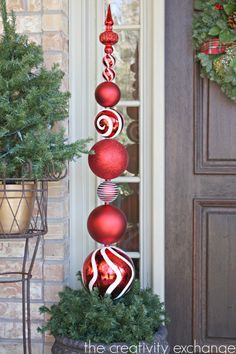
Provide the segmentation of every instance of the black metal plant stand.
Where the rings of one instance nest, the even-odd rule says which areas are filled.
[[[0,180],[0,240],[20,240],[24,241],[24,252],[22,260],[22,267],[20,272],[6,272],[0,273],[0,283],[22,283],[22,323],[23,345],[24,354],[32,354],[31,341],[31,330],[30,293],[30,285],[32,276],[32,272],[41,238],[47,233],[47,211],[48,189],[48,181],[35,181],[17,180],[12,181],[6,180]],[[22,212],[29,217],[29,226],[24,230],[25,225],[21,226],[19,218],[22,216]],[[34,242],[31,259],[29,256],[29,245]],[[6,212],[10,222],[6,226]],[[21,189],[19,192],[19,185]]]

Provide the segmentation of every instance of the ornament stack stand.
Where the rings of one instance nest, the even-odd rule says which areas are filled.
[[[113,107],[118,104],[121,94],[119,87],[113,81],[116,77],[114,69],[116,60],[113,54],[113,46],[118,42],[119,38],[117,33],[113,32],[113,22],[110,5],[109,5],[105,22],[106,29],[100,36],[100,41],[105,47],[105,54],[103,61],[105,68],[103,72],[103,78],[106,80],[97,86],[95,93],[96,102],[103,107],[103,111],[99,112],[95,119],[95,127],[97,131],[104,139],[96,143],[92,148],[93,154],[89,155],[88,160],[90,168],[95,175],[105,180],[98,187],[97,192],[98,196],[105,204],[96,208],[90,213],[87,224],[89,234],[95,241],[104,245],[91,253],[86,259],[83,266],[82,277],[84,285],[90,292],[97,288],[101,296],[110,295],[114,300],[122,297],[130,288],[133,282],[135,274],[133,261],[126,253],[117,247],[111,245],[119,241],[125,233],[127,226],[127,221],[123,212],[115,206],[110,205],[118,196],[118,188],[116,184],[110,180],[118,177],[127,169],[128,163],[128,154],[124,146],[116,140],[111,140],[119,135],[124,126],[124,117]]]

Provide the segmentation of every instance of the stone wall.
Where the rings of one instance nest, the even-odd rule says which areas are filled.
[[[31,292],[32,296],[32,322],[33,354],[46,354],[50,353],[52,338],[38,334],[36,329],[41,324],[43,319],[38,312],[39,306],[43,304],[49,305],[58,299],[58,293],[68,281],[69,267],[68,204],[68,180],[66,179],[58,183],[51,183],[49,190],[49,206],[48,210],[49,224],[49,232],[41,243],[35,266]],[[55,62],[59,63],[66,74],[62,89],[68,89],[68,8],[69,0],[8,0],[8,10],[13,9],[17,16],[17,31],[27,33],[32,40],[43,46],[45,57],[45,62],[48,68]],[[0,354],[22,354],[21,335],[21,284],[0,284]],[[20,269],[21,260],[23,249],[23,242],[0,241],[0,273],[7,270],[15,271]]]

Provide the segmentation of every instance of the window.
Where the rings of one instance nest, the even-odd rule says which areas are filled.
[[[126,234],[118,245],[130,255],[134,261],[136,269],[136,275],[140,278],[142,286],[149,286],[157,284],[157,292],[162,293],[158,288],[163,288],[163,237],[163,225],[162,214],[164,210],[163,198],[163,177],[164,173],[162,144],[164,140],[164,132],[162,116],[164,110],[162,104],[164,88],[153,82],[156,66],[153,62],[154,55],[153,48],[153,32],[155,28],[152,24],[155,9],[155,21],[159,22],[158,33],[162,33],[162,25],[164,28],[164,0],[158,1],[158,5],[152,0],[71,0],[71,65],[70,72],[72,97],[71,112],[70,133],[72,140],[80,137],[93,136],[96,141],[99,137],[95,133],[93,122],[96,115],[101,108],[96,103],[94,97],[94,91],[98,83],[103,82],[102,75],[103,68],[102,61],[104,48],[99,41],[99,34],[103,31],[107,5],[111,4],[115,23],[114,30],[119,33],[120,41],[116,46],[114,54],[117,60],[116,69],[116,83],[121,87],[122,99],[116,108],[124,114],[126,123],[123,132],[118,138],[126,146],[129,153],[130,161],[127,171],[114,181],[120,186],[121,195],[114,203],[126,213],[128,221],[128,228]],[[81,267],[85,258],[96,246],[87,231],[86,225],[88,215],[100,202],[96,195],[96,187],[101,181],[94,176],[89,169],[86,158],[72,166],[70,175],[71,199],[71,273],[75,273]],[[157,132],[158,145],[154,152],[153,129],[160,128]],[[157,60],[157,64],[161,70],[159,79],[162,79],[164,65],[162,61],[163,51],[161,58]],[[162,256],[157,259],[154,254],[153,247],[157,243]],[[157,116],[153,102],[158,105],[160,121],[154,121]],[[154,180],[157,170],[161,165],[163,169],[157,177],[158,186]],[[153,89],[155,85],[158,98],[154,97]],[[154,216],[154,207],[159,214]],[[155,203],[159,203],[163,205],[159,208]],[[158,160],[153,164],[158,154]],[[158,51],[162,47],[159,43]],[[73,286],[75,281],[71,280]]]

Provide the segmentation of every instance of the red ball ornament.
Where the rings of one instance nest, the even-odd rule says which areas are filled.
[[[121,93],[119,88],[115,83],[111,82],[103,82],[96,88],[95,95],[96,100],[98,103],[99,104],[104,107],[112,107],[116,105],[119,101],[121,96]]]
[[[120,249],[116,247],[103,247],[96,250],[89,255],[86,259],[83,266],[82,277],[83,283],[86,288],[91,292],[96,288],[98,289],[101,296],[107,295],[111,295],[112,299],[117,299],[121,297],[127,293],[131,286],[133,282],[135,276],[134,265],[132,260],[125,252]]]
[[[120,113],[113,109],[107,109],[100,112],[99,112],[95,119],[95,127],[98,133],[102,135],[105,138],[114,138],[118,135],[119,135],[122,130],[124,125],[124,121],[123,117]]]
[[[121,210],[114,206],[108,205],[103,205],[94,209],[90,214],[87,223],[88,231],[91,236],[96,242],[108,245],[115,243],[125,234],[127,226],[127,222],[126,218],[124,214]]]
[[[102,140],[93,145],[92,150],[96,153],[88,155],[88,160],[90,168],[95,175],[103,179],[109,180],[115,178],[119,176],[127,169],[128,161],[128,154],[125,148],[122,144],[115,140]]]

